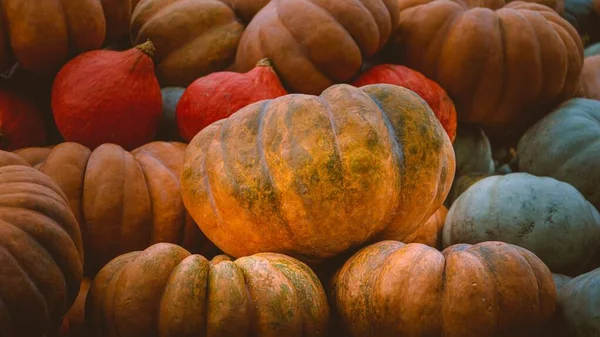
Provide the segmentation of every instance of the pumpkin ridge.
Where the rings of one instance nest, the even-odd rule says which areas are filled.
[[[496,294],[496,303],[500,303],[502,300],[502,293],[498,291],[498,285],[496,276],[496,272],[492,266],[488,262],[485,255],[483,254],[480,255],[480,251],[473,248],[476,246],[472,246],[462,251],[471,255],[476,258],[480,265],[484,267],[485,270],[489,272],[492,277],[489,278],[493,281],[491,283],[494,288],[493,294]],[[495,318],[496,326],[500,323],[498,311],[496,309],[495,314]],[[483,247],[480,246],[476,248],[482,249]],[[496,330],[497,326],[493,329]]]
[[[444,22],[439,29],[439,31],[432,42],[428,46],[426,50],[421,57],[425,57],[431,54],[431,50],[438,51],[442,51],[447,41],[446,36],[451,28],[457,20],[457,19],[461,17],[462,13],[460,10],[457,14],[455,11],[451,19]],[[442,88],[446,90],[439,81],[439,65],[442,59],[437,56],[436,58],[437,62],[432,62],[433,64],[431,71],[428,69],[422,69],[418,71],[423,74],[429,79],[433,81],[434,77],[437,84],[438,82]],[[434,5],[434,1],[423,5],[418,4],[409,8],[417,12],[424,10],[426,7]],[[458,5],[462,7],[461,3],[457,3]]]
[[[248,301],[248,307],[249,315],[248,313],[249,323],[249,336],[257,336],[257,317],[253,299],[250,290],[247,278],[247,272],[238,262],[239,259],[232,262],[238,270],[240,270],[243,278],[247,297]]]
[[[541,311],[542,307],[542,303],[541,303],[543,298],[542,293],[542,289],[540,280],[537,276],[529,260],[521,251],[521,250],[513,246],[509,247],[517,253],[516,255],[523,259],[534,277],[536,280],[538,296],[538,311]]]
[[[40,289],[38,284],[34,280],[28,272],[21,264],[21,263],[14,254],[10,251],[6,245],[2,245],[0,249],[6,252],[8,257],[12,258],[16,267],[20,269],[23,273],[25,277],[23,278],[26,280],[33,286],[33,290],[44,300],[41,301],[44,307],[44,313],[49,322],[52,322],[52,316],[49,311],[48,304],[48,299]],[[53,264],[61,271],[59,274],[65,282],[65,286],[67,284],[62,268],[59,267],[54,260],[53,257],[43,246],[28,233],[20,228],[16,226],[11,223],[4,221],[0,219],[0,222],[4,225],[8,225],[25,234],[26,237],[34,244],[38,246],[50,256]]]

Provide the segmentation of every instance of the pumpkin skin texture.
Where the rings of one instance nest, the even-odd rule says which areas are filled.
[[[576,94],[583,61],[583,46],[577,31],[553,10],[542,4],[514,1],[505,5],[503,1],[461,1],[451,2],[443,0],[398,0],[400,11],[399,26],[393,44],[397,54],[407,66],[420,72],[441,85],[452,98],[457,110],[459,123],[481,124],[489,137],[494,138],[507,134],[507,140],[533,123],[548,109]]]
[[[363,243],[384,231],[399,238],[407,238],[439,208],[448,192],[454,173],[454,156],[449,138],[427,104],[415,93],[402,87],[384,84],[366,86],[359,89],[346,84],[331,86],[319,96],[292,94],[251,104],[223,120],[214,123],[197,134],[187,148],[181,175],[182,196],[187,209],[209,239],[228,255],[239,257],[261,252],[275,252],[289,255],[309,263],[317,263]]]
[[[151,41],[122,52],[103,50],[89,52],[78,56],[63,67],[56,77],[52,89],[52,110],[58,129],[66,141],[76,142],[93,149],[105,143],[114,143],[131,150],[153,140],[156,134],[162,111],[162,95],[154,71],[154,65],[151,58],[154,48]]]
[[[157,65],[157,75],[162,86],[177,86],[186,87],[198,78],[214,72],[224,70],[233,63],[236,49],[244,29],[244,19],[249,20],[265,5],[268,0],[233,0],[229,1],[211,0],[145,0],[138,5],[133,13],[130,33],[131,39],[136,45],[149,39],[157,46],[157,52],[155,58]]]
[[[600,298],[600,290],[597,285],[600,281],[600,267],[585,274],[580,275],[562,286],[558,295],[558,299],[567,328],[569,332],[569,336],[576,337],[591,337],[600,335],[600,323],[598,322]]]
[[[23,97],[14,92],[6,90],[0,90],[0,150],[11,151],[27,147],[44,145],[46,141],[46,133],[43,120],[40,112],[37,107],[29,102]]]
[[[565,12],[562,16],[577,29],[585,44],[591,44],[600,41],[600,6],[598,6],[599,2],[596,0],[565,0]]]
[[[274,0],[269,2],[252,20],[242,35],[237,51],[235,67],[237,72],[248,72],[262,57],[272,60],[284,85],[293,92],[317,95],[335,83],[350,81],[361,69],[363,58],[372,56],[384,47],[396,26],[398,10],[397,0]],[[307,22],[310,22],[311,29],[307,29]]]
[[[596,100],[600,100],[600,55],[594,55],[585,58],[582,72],[581,77],[581,85],[583,97]]]
[[[436,83],[430,80],[420,73],[414,70],[400,65],[386,64],[382,64],[370,68],[359,75],[357,79],[352,82],[353,86],[360,87],[371,84],[384,83],[402,86],[416,93],[427,102],[446,131],[451,141],[454,142],[456,135],[456,130],[457,126],[456,121],[457,117],[455,108],[453,102],[448,96],[445,90]]]
[[[595,100],[576,98],[564,103],[534,126],[521,138],[517,149],[519,170],[539,176],[547,176],[568,183],[576,188],[598,209],[600,208],[600,102]]]
[[[213,73],[194,81],[186,90],[177,106],[177,123],[182,137],[188,142],[200,131],[214,122],[228,117],[240,109],[252,103],[267,99],[273,99],[287,94],[269,60],[263,58],[251,72],[242,74],[228,71]]]
[[[63,317],[77,296],[82,276],[82,265],[83,253],[81,235],[76,219],[69,208],[68,201],[64,194],[51,179],[32,168],[24,165],[9,165],[0,167],[0,248],[0,301],[2,305],[0,312],[0,335],[7,337],[39,337],[55,331],[59,328]]]
[[[525,173],[512,173],[502,176],[492,176],[479,181],[462,194],[452,205],[448,213],[443,231],[443,243],[444,247],[459,243],[475,243],[494,240],[510,243],[526,248],[538,256],[553,272],[573,276],[591,270],[600,262],[598,258],[600,251],[600,214],[575,188],[568,184],[548,177],[538,177]]]
[[[492,174],[495,170],[495,166],[492,157],[492,149],[489,140],[482,129],[478,126],[465,124],[460,126],[457,138],[453,146],[456,158],[456,176],[478,173],[483,174]]]
[[[456,245],[441,252],[422,244],[406,244],[395,241],[383,241],[364,248],[349,259],[334,277],[330,291],[332,310],[339,315],[341,323],[349,329],[350,336],[371,337],[435,336],[454,337],[502,336],[533,336],[532,332],[548,321],[556,306],[556,291],[550,271],[534,254],[520,247],[500,242],[486,242],[475,245]]]
[[[190,250],[207,254],[214,253],[215,248],[204,236],[185,210],[181,197],[178,177],[183,160],[185,143],[152,142],[129,152],[114,144],[104,144],[93,151],[79,144],[66,142],[55,146],[40,166],[40,171],[51,177],[65,193],[82,230],[86,252],[85,271],[87,276],[93,276],[98,270],[112,259],[124,253],[142,249],[159,242],[170,242],[180,244]]]
[[[220,256],[210,261],[200,255],[193,255],[181,247],[171,244],[161,243],[152,246],[141,252],[133,252],[117,257],[103,268],[93,281],[86,305],[87,322],[97,337],[140,337],[144,336],[183,337],[201,336],[214,337],[255,336],[259,337],[274,336],[325,336],[329,315],[327,300],[320,282],[312,270],[299,261],[281,254],[264,253],[233,260],[226,256]]]
[[[552,273],[554,274],[552,274],[555,285],[557,289],[557,292],[560,292],[561,287],[572,280],[573,278],[569,276],[560,274]]]

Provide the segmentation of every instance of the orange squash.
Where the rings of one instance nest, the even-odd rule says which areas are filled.
[[[319,96],[293,94],[251,104],[227,118],[212,124],[198,133],[187,147],[181,176],[182,196],[187,209],[209,239],[227,254],[239,257],[261,252],[277,252],[292,256],[306,262],[318,262],[360,245],[386,231],[398,238],[407,239],[440,207],[448,192],[455,171],[454,154],[450,140],[428,105],[415,93],[399,86],[380,84],[358,88],[345,84],[331,86]]]

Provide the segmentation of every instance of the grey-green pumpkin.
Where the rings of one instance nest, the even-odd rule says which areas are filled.
[[[569,332],[568,337],[593,337],[600,336],[600,268],[579,276],[562,286],[558,294],[558,301],[562,311],[563,319]]]
[[[569,183],[580,191],[596,208],[600,208],[600,101],[580,98],[576,98],[565,102],[527,131],[520,140],[517,149],[519,170],[539,176],[547,176]]]
[[[502,176],[492,176],[481,180],[472,186],[457,199],[449,210],[443,230],[443,246],[447,247],[459,243],[473,244],[486,241],[502,241],[523,247],[533,252],[555,273],[570,275],[577,275],[590,270],[598,265],[598,253],[600,253],[600,213],[575,188],[568,184],[548,177],[538,177],[525,173],[513,173]]]
[[[495,169],[494,163],[492,157],[492,151],[490,143],[483,130],[477,125],[462,124],[458,126],[457,136],[453,145],[455,151],[456,163],[456,176],[460,176],[472,173],[493,173]]]

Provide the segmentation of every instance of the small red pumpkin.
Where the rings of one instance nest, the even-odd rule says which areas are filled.
[[[176,112],[178,128],[182,137],[189,142],[198,132],[214,122],[228,117],[240,109],[252,103],[266,99],[273,99],[287,94],[273,68],[270,60],[262,58],[252,70],[246,73],[239,73],[227,71],[217,72],[200,78],[193,82],[186,90],[178,103]]]
[[[41,114],[37,107],[11,91],[5,90],[0,90],[0,150],[11,151],[26,147],[37,146],[41,146],[45,144],[46,140],[46,132]]]
[[[444,89],[437,83],[431,80],[418,71],[400,65],[386,64],[381,64],[368,69],[358,76],[358,78],[352,82],[352,85],[359,87],[367,85],[380,83],[398,85],[406,88],[416,93],[427,102],[433,111],[453,143],[456,136],[457,122],[457,114],[454,104]]]
[[[160,88],[154,73],[154,64],[152,60],[155,46],[149,41],[125,51],[99,50],[85,53],[80,55],[65,65],[58,74],[52,87],[52,108],[57,127],[66,141],[76,142],[93,149],[104,143],[116,143],[129,151],[153,140],[162,114],[162,98]]]

